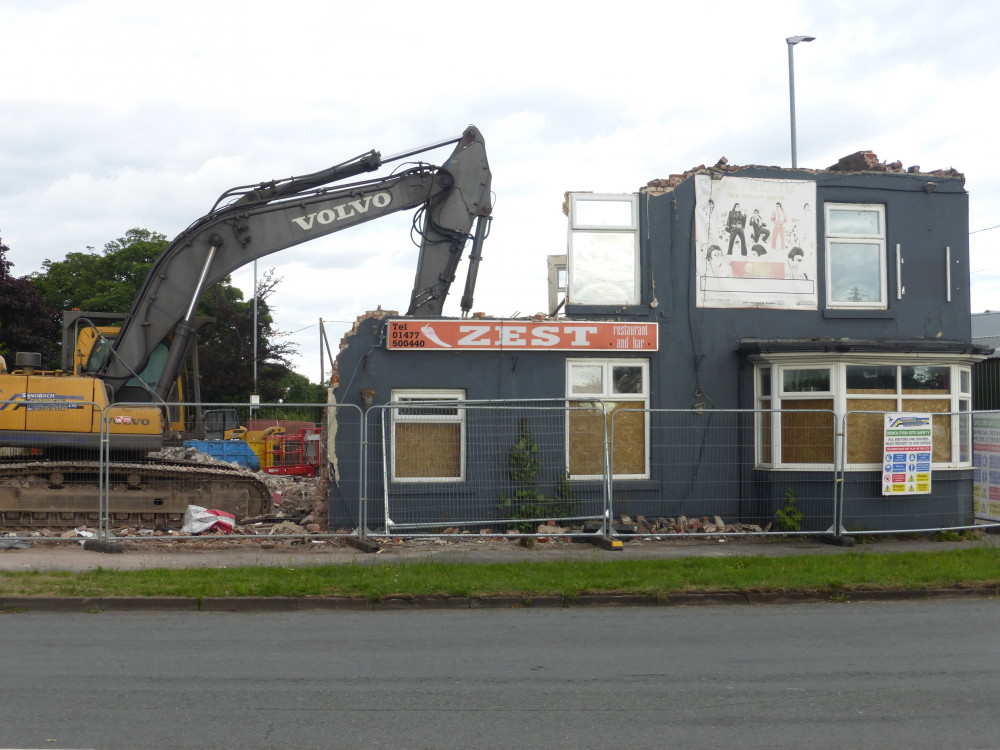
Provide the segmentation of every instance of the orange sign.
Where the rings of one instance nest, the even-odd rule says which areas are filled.
[[[547,351],[656,351],[658,347],[658,326],[654,323],[630,323],[595,321],[541,321],[477,319],[469,320],[416,320],[389,320],[387,349],[478,351],[488,350]]]

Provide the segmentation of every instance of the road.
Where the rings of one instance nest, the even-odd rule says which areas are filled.
[[[718,748],[965,748],[998,746],[996,687],[1000,682],[1000,601],[963,599],[908,602],[640,608],[247,614],[204,613],[0,614],[0,744],[5,748],[607,748]]]

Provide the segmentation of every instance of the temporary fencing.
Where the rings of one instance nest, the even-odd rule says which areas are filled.
[[[1000,412],[935,413],[926,418],[928,449],[915,444],[891,454],[883,412],[823,410],[633,409],[628,402],[466,401],[444,392],[438,397],[402,400],[368,407],[326,404],[171,404],[166,432],[152,424],[160,408],[144,404],[73,404],[73,418],[93,421],[76,434],[0,431],[0,510],[5,534],[85,526],[104,538],[147,538],[164,529],[179,529],[189,507],[219,509],[250,520],[237,533],[273,533],[281,518],[318,521],[322,535],[396,537],[454,533],[581,536],[636,535],[646,537],[765,534],[852,535],[1000,527]],[[292,526],[277,535],[304,536]]]
[[[562,403],[517,401],[481,402],[441,400],[396,402],[372,408],[367,412],[364,462],[366,479],[363,527],[375,533],[403,536],[448,528],[471,527],[482,532],[537,533],[538,526],[556,521],[561,526],[606,518],[607,504],[603,467],[606,463],[604,413],[600,406],[568,407]],[[593,476],[570,481],[567,468],[580,459],[594,466]]]

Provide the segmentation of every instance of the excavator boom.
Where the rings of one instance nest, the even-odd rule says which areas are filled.
[[[400,159],[443,144],[436,144],[384,160],[375,152],[307,176],[226,191],[210,213],[196,221],[169,244],[152,267],[122,325],[113,348],[98,376],[110,387],[115,401],[166,400],[194,330],[192,324],[199,299],[209,287],[248,263],[271,253],[403,210],[422,207],[421,247],[409,314],[439,316],[464,247],[477,219],[484,220],[491,214],[491,177],[482,136],[472,125],[458,138],[443,143],[457,143],[449,159],[440,167],[419,163],[384,178],[332,186],[326,183],[373,170],[392,159]],[[159,377],[144,390],[132,388],[123,393],[124,385],[143,371],[153,351],[173,332],[171,347]],[[472,254],[479,259],[478,245]]]

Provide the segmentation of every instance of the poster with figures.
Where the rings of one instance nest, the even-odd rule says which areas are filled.
[[[932,431],[932,415],[915,413],[886,413],[884,417],[883,495],[916,494],[929,494],[931,489]]]
[[[989,521],[1000,521],[1000,415],[994,413],[982,414],[976,413],[973,417],[973,491],[976,518]]]
[[[812,180],[777,180],[731,177],[713,179],[708,175],[697,175],[695,179],[696,200],[695,239],[696,306],[708,308],[763,308],[789,310],[816,310],[818,302],[816,282],[817,248],[815,209],[816,187]]]

